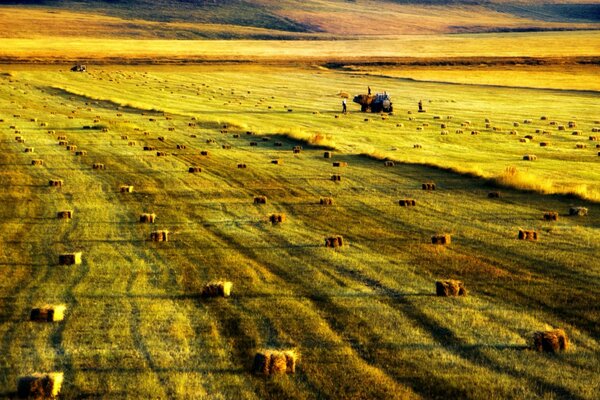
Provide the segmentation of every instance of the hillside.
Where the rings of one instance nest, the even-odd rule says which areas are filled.
[[[567,0],[563,3],[486,1],[440,1],[332,0],[328,1],[316,0],[301,1],[295,0],[222,0],[186,1],[182,0],[144,1],[107,1],[95,0],[83,2],[66,0],[52,1],[3,1],[0,11],[11,16],[0,20],[0,37],[26,37],[47,36],[190,39],[207,38],[212,39],[257,38],[261,39],[284,38],[322,38],[358,36],[388,36],[392,35],[553,30],[596,29],[600,26],[599,4],[597,0],[589,1],[585,4],[571,3]]]

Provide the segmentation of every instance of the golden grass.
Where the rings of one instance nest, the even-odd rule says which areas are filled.
[[[461,35],[410,35],[389,39],[351,40],[288,41],[276,40],[269,41],[251,40],[204,40],[184,41],[162,40],[105,39],[59,37],[23,38],[5,38],[0,53],[0,60],[25,60],[33,62],[86,59],[101,62],[183,62],[209,60],[228,60],[233,61],[248,60],[269,61],[273,62],[342,60],[350,63],[357,60],[391,60],[414,57],[426,58],[483,57],[581,57],[596,55],[600,38],[600,31],[583,31],[579,32],[556,32]]]

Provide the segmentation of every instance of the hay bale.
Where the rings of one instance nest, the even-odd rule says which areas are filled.
[[[389,167],[393,167],[395,166],[395,162],[390,160],[384,162],[384,166]]]
[[[490,198],[499,198],[501,197],[500,192],[496,191],[492,191],[494,192],[489,192],[487,197]]]
[[[422,147],[422,145],[420,144],[414,144],[413,147],[415,149],[421,149]]]
[[[87,155],[87,151],[85,150],[75,151],[75,156],[85,156]]]
[[[528,154],[523,156],[523,160],[529,161],[533,161],[537,160],[537,156],[536,155],[532,155]]]
[[[568,123],[568,127],[571,128],[575,128],[577,125],[575,121],[569,121]]]
[[[247,165],[243,163],[239,163],[238,165],[237,163],[237,168],[242,169],[248,168],[247,167]]]
[[[564,330],[560,329],[554,329],[547,331],[538,331],[533,333],[532,338],[532,349],[541,352],[551,352],[553,353],[567,350],[569,346],[569,340]]]
[[[36,166],[41,166],[45,163],[44,162],[42,159],[33,159],[31,163],[31,165]]]
[[[137,142],[135,141],[130,141],[127,143],[129,144],[127,145],[132,147],[137,145]]]
[[[28,376],[20,377],[17,384],[17,394],[19,398],[42,399],[55,398],[60,394],[61,388],[63,382],[64,376],[62,372],[54,372],[50,373],[36,373]]]
[[[49,186],[60,187],[62,187],[64,184],[63,180],[59,179],[50,179],[49,182]]]
[[[512,130],[508,133],[511,135],[518,135],[518,131],[516,130]]]
[[[301,150],[299,149],[294,148],[293,151],[294,154],[297,154],[301,152]]]
[[[333,248],[342,247],[343,245],[343,237],[341,236],[333,236],[331,237],[325,238],[325,247],[329,247]]]
[[[473,130],[472,132],[471,130],[471,135],[479,135],[480,133],[479,131]]]
[[[281,142],[274,142],[274,147],[282,147],[283,145],[283,143]]]
[[[442,281],[436,281],[436,295],[441,297],[460,296],[467,296],[467,291],[462,281],[454,280],[444,280]]]
[[[600,140],[600,136],[589,136],[589,140],[592,141],[598,141]]]
[[[577,149],[583,149],[587,148],[587,145],[586,144],[578,143],[577,143],[575,147]]]
[[[569,210],[569,215],[572,216],[587,216],[588,214],[588,209],[585,207],[571,207]]]
[[[121,139],[124,140],[128,140],[129,137],[126,135],[121,135]]]
[[[403,207],[412,207],[416,206],[416,200],[412,199],[403,199],[399,200],[399,205]]]
[[[334,199],[330,197],[321,197],[319,203],[321,205],[333,205],[334,203]]]
[[[105,164],[101,163],[94,163],[92,166],[93,169],[96,170],[105,170],[106,168]]]
[[[428,182],[430,183],[423,183],[422,186],[422,190],[436,190],[436,184],[434,183]]]
[[[439,245],[446,245],[451,244],[451,235],[449,234],[444,234],[440,235],[435,235],[431,237],[431,240],[432,244]]]
[[[24,147],[24,152],[27,153],[32,153],[34,152],[34,148],[32,147],[26,147],[25,149]]]
[[[526,124],[531,124],[532,122],[532,120],[530,119],[527,119],[523,120],[523,123]]]
[[[202,172],[202,168],[197,166],[191,166],[188,168],[188,172],[191,173],[198,173]]]
[[[15,140],[18,142],[24,142],[24,140],[22,136],[18,135],[16,137],[15,135]]]
[[[142,223],[155,223],[156,215],[157,214],[151,213],[144,213],[140,214],[139,222]]]
[[[175,128],[173,127],[168,127],[168,131],[173,132],[171,131],[175,131]]]
[[[548,142],[540,142],[540,147],[549,147],[550,145],[550,143]]]
[[[159,135],[158,140],[162,142],[166,141],[166,137],[162,136],[160,136]]]
[[[134,187],[130,185],[121,185],[120,188],[119,187],[121,193],[132,193]]]
[[[176,144],[176,148],[179,150],[182,150],[187,148],[187,146],[182,144],[178,144],[177,146]]]
[[[157,157],[163,157],[168,156],[168,153],[163,151],[157,151],[156,154]]]
[[[525,135],[524,137],[527,139],[532,140],[535,138],[531,135]]]
[[[593,127],[592,129],[592,133],[596,133],[600,132],[600,127]]]
[[[341,175],[337,174],[333,174],[333,176],[332,174],[330,180],[335,181],[341,181]]]
[[[151,232],[150,236],[150,240],[156,242],[164,242],[168,241],[169,233],[169,231],[165,230],[159,230]]]
[[[72,219],[73,213],[73,211],[71,210],[63,210],[57,212],[57,218],[60,219]]]
[[[222,149],[230,149],[232,148],[231,145],[227,144],[223,144],[222,147]]]
[[[281,159],[273,159],[275,160],[271,160],[271,164],[280,165],[281,165],[285,162]]]
[[[520,126],[519,122],[513,122],[513,127],[519,127]]]
[[[72,253],[68,253],[60,254],[59,257],[59,265],[78,265],[82,263],[82,252],[76,252]]]
[[[574,131],[572,133],[573,136],[578,136],[582,135],[582,132],[578,130]]]
[[[56,322],[64,320],[64,313],[66,309],[66,305],[47,305],[37,308],[32,308],[30,312],[30,321],[39,322]]]
[[[538,234],[536,231],[532,230],[527,230],[519,229],[518,235],[518,239],[521,240],[537,241],[538,239]]]
[[[443,130],[439,133],[442,135],[448,135],[449,133],[449,131],[447,130]]]
[[[277,224],[285,222],[286,219],[286,215],[284,214],[271,214],[269,218],[269,221],[273,224]]]
[[[324,155],[324,158],[328,159],[332,158],[333,154],[331,151],[325,151],[323,157]]]
[[[254,199],[254,204],[266,204],[267,202],[267,197],[265,196],[255,196]]]
[[[232,137],[234,138],[238,138],[241,136],[238,134],[233,134]]]
[[[231,293],[232,286],[232,282],[228,281],[212,281],[206,284],[205,284],[202,290],[201,295],[204,297],[230,297]]]
[[[402,123],[398,123],[397,122],[396,127],[401,127],[399,128],[404,127],[404,124]]]
[[[558,212],[552,211],[548,211],[543,214],[543,219],[549,221],[557,221],[559,217],[559,216]]]
[[[563,125],[558,125],[558,130],[561,131],[565,131],[566,129],[567,128]]]
[[[75,152],[77,150],[77,146],[75,145],[67,145],[66,148],[67,151]]]
[[[333,162],[333,167],[347,167],[348,165],[348,163],[346,162]]]
[[[250,146],[258,146],[258,143],[253,141],[254,142],[250,142]]]

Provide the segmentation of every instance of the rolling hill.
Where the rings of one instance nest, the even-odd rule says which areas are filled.
[[[393,35],[555,30],[596,29],[600,26],[600,3],[594,0],[582,4],[565,0],[558,3],[550,1],[534,2],[490,1],[440,1],[332,0],[328,1],[316,0],[303,1],[293,0],[222,0],[104,1],[96,0],[83,2],[66,0],[52,1],[35,0],[31,1],[7,1],[1,3],[0,12],[10,16],[0,20],[0,33],[2,37],[63,36],[184,39],[213,38],[227,39],[244,38],[274,39],[287,38],[317,38],[375,36],[379,37]],[[33,22],[38,29],[29,29]]]

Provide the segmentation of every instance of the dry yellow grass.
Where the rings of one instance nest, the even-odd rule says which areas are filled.
[[[17,60],[30,62],[69,61],[81,59],[103,62],[178,62],[226,60],[239,62],[246,60],[278,62],[311,62],[342,61],[350,63],[354,61],[394,60],[412,58],[444,59],[458,57],[572,57],[597,56],[600,45],[600,31],[560,32],[460,35],[412,35],[390,39],[317,41],[283,41],[235,40],[231,41],[215,40],[176,41],[170,40],[126,40],[59,37],[31,39],[27,38],[4,38],[0,50],[0,61],[8,62]]]

